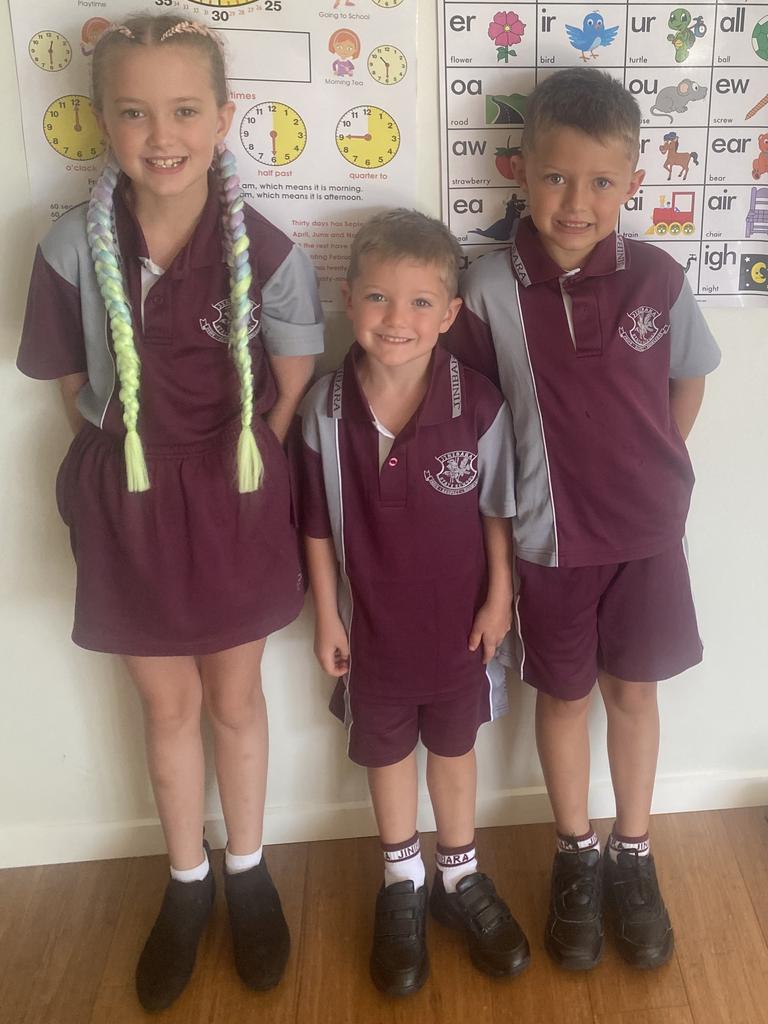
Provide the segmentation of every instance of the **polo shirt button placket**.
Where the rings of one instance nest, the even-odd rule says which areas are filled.
[[[386,506],[402,507],[406,504],[407,486],[406,457],[402,452],[398,455],[389,455],[379,475],[379,494],[381,503]]]

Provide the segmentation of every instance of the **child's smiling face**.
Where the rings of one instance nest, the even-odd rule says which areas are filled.
[[[644,171],[635,169],[635,161],[624,138],[610,136],[600,140],[574,128],[557,126],[542,131],[535,139],[531,150],[512,160],[516,175],[527,195],[531,215],[544,247],[553,260],[566,271],[582,266],[595,246],[615,229],[621,206],[639,189],[644,177]]]
[[[234,107],[230,102],[219,106],[213,87],[209,60],[197,48],[177,44],[172,46],[138,46],[116,53],[105,77],[100,120],[118,164],[131,181],[136,198],[172,198],[200,193],[203,202],[207,193],[207,175],[217,143],[223,140],[231,124]]]

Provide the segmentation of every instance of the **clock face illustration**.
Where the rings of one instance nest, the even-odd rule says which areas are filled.
[[[396,84],[404,78],[407,70],[407,60],[401,50],[394,46],[387,44],[375,47],[368,56],[367,67],[372,78],[381,84],[386,85]]]
[[[360,106],[352,108],[343,114],[337,125],[336,132],[336,145],[343,158],[355,166],[375,168],[389,163],[397,153],[400,143],[400,131],[395,119],[383,109],[373,106]]]
[[[43,129],[46,140],[57,152],[71,160],[78,161],[91,161],[104,152],[106,143],[95,117],[90,100],[85,95],[65,95],[53,101],[45,112],[43,120]]]
[[[304,150],[307,140],[307,131],[303,118],[291,107],[279,101],[264,101],[250,108],[242,119],[240,129],[240,138],[246,153],[258,162],[270,166],[289,164],[298,158]]]
[[[376,5],[383,8],[393,8],[399,6],[404,0],[372,0]]]
[[[36,33],[29,42],[28,52],[33,62],[43,70],[51,72],[62,70],[69,65],[72,55],[72,49],[67,39],[57,31],[45,30]]]

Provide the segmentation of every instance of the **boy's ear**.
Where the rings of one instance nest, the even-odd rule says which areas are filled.
[[[440,334],[447,332],[454,322],[464,301],[458,296],[451,300],[441,323],[439,330]]]
[[[641,169],[634,170],[634,172],[630,180],[630,185],[625,197],[625,201],[636,194],[643,182],[645,177],[645,171]]]
[[[522,154],[523,153],[509,157],[512,170],[516,180],[523,189],[527,189],[527,180],[525,166],[525,158]]]
[[[350,285],[347,280],[343,280],[340,285],[341,293],[344,303],[345,310],[348,315],[351,315],[351,302],[352,298]]]

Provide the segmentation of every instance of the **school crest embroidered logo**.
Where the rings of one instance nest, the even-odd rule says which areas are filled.
[[[619,334],[628,345],[637,351],[646,351],[659,341],[670,329],[670,325],[657,326],[656,321],[662,314],[651,307],[642,306],[626,316],[632,320],[632,326],[628,332],[620,325]]]
[[[202,330],[212,338],[225,344],[229,342],[230,316],[230,301],[226,299],[212,305],[214,309],[218,314],[217,318],[211,321],[201,317],[199,324]],[[250,303],[249,318],[247,331],[248,337],[252,338],[259,328],[260,322],[257,316],[260,304]]]
[[[463,495],[477,486],[478,476],[476,465],[476,453],[460,450],[446,453],[435,457],[440,466],[440,470],[435,476],[428,470],[424,470],[424,479],[436,490],[443,494],[450,495]]]

